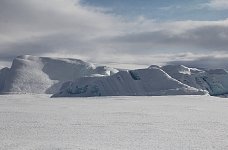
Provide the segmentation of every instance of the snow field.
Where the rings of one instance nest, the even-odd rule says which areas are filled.
[[[228,101],[225,99],[207,96],[187,96],[133,97],[104,97],[82,98],[49,98],[51,95],[0,95],[0,149],[8,150],[17,149],[35,149],[39,150],[54,149],[66,150],[96,149],[100,150],[124,149],[137,150],[142,149],[155,150],[161,149],[165,150],[176,149],[186,150],[193,149],[200,150],[204,149],[211,150],[213,149],[224,150],[228,149]]]

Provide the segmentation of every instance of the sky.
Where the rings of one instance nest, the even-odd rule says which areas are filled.
[[[198,66],[219,67],[228,68],[228,36],[228,0],[162,0],[22,0],[18,1],[14,0],[0,0],[0,67],[9,66],[14,58],[19,55],[29,55],[55,57],[61,57],[82,59],[86,61],[117,67],[130,67],[135,68],[148,66],[154,64],[185,64],[191,66]]]

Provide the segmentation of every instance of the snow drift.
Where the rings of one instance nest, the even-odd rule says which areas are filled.
[[[172,78],[166,73],[162,70],[158,68],[151,68],[149,69],[143,69],[128,71],[121,71],[111,76],[103,77],[87,77],[81,78],[75,81],[71,81],[64,83],[59,92],[53,95],[53,97],[79,97],[102,96],[145,96],[168,95],[203,95],[207,93],[205,91],[196,89],[186,85]]]
[[[88,76],[104,76],[111,75],[119,71],[118,70],[111,68],[103,66],[96,67],[95,65],[76,59],[62,59],[58,58],[38,57],[26,55],[24,56],[19,56],[13,60],[11,68],[9,69],[2,70],[0,74],[0,91],[4,93],[46,93],[51,94],[56,93],[64,82],[71,80],[75,80],[81,77]]]

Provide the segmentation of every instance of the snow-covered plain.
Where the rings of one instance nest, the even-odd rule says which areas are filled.
[[[206,96],[187,96],[133,97],[102,97],[80,98],[49,98],[50,95],[0,95],[0,148],[5,150],[10,149],[66,149],[101,149],[105,150],[114,149],[129,149],[133,150],[146,149],[161,149],[166,150],[177,149],[186,150],[193,149],[197,150],[208,149],[206,150],[214,149],[223,150],[228,149],[228,100],[222,98]]]

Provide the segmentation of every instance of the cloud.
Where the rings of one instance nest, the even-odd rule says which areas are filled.
[[[164,53],[171,52],[186,52],[190,51],[194,52],[199,51],[203,52],[208,51],[227,51],[228,45],[228,20],[224,20],[220,21],[178,21],[174,22],[158,23],[154,22],[147,25],[140,25],[147,29],[146,31],[127,33],[109,38],[104,39],[107,46],[111,46],[115,49],[122,49],[123,52],[130,53],[142,53],[146,54],[151,53],[166,52]]]
[[[47,1],[43,0],[22,0],[18,1],[10,0],[1,0],[0,3],[0,53],[1,57],[10,57],[23,54],[42,54],[67,50],[73,53],[81,53],[84,51],[90,51],[97,46],[93,45],[92,39],[102,36],[110,36],[121,32],[118,21],[113,17],[111,17],[89,7],[82,6],[79,1],[65,0],[51,0]]]
[[[212,21],[180,21],[158,22],[155,20],[151,20],[141,16],[132,21],[127,21],[120,16],[116,16],[112,14],[107,14],[101,9],[88,6],[81,4],[79,0],[75,1],[71,0],[22,0],[18,1],[12,0],[0,0],[0,60],[9,60],[18,55],[22,55],[26,54],[42,56],[69,57],[79,58],[105,64],[113,64],[117,62],[120,64],[127,64],[131,63],[141,65],[149,65],[154,63],[158,64],[177,59],[182,55],[189,52],[195,53],[196,52],[204,53],[213,52],[227,52],[228,42],[228,20]]]
[[[175,60],[167,62],[167,64],[184,65],[189,67],[204,68],[209,69],[213,69],[220,68],[228,70],[228,64],[227,59],[228,61],[228,57],[227,53],[222,52],[220,53],[202,54],[192,54],[192,53],[188,56],[187,54],[183,59],[177,60]]]
[[[210,2],[208,3],[206,3],[205,7],[206,6],[213,9],[220,10],[227,10],[228,8],[228,1],[226,0],[210,0]]]
[[[136,69],[139,68],[146,68],[151,65],[159,65],[161,66],[169,64],[180,65],[184,65],[189,67],[204,68],[220,68],[227,69],[228,71],[228,64],[227,59],[228,61],[228,55],[227,53],[223,51],[220,52],[202,53],[197,52],[193,53],[192,52],[174,53],[169,53],[151,54],[147,55],[143,54],[138,54],[137,57],[138,55],[137,59],[134,55],[127,54],[115,55],[115,54],[110,57],[106,57],[103,61],[104,61],[110,66],[120,68]],[[94,62],[102,63],[101,60],[97,59],[98,58],[94,58],[89,61]],[[114,60],[118,60],[118,62],[116,61]]]

